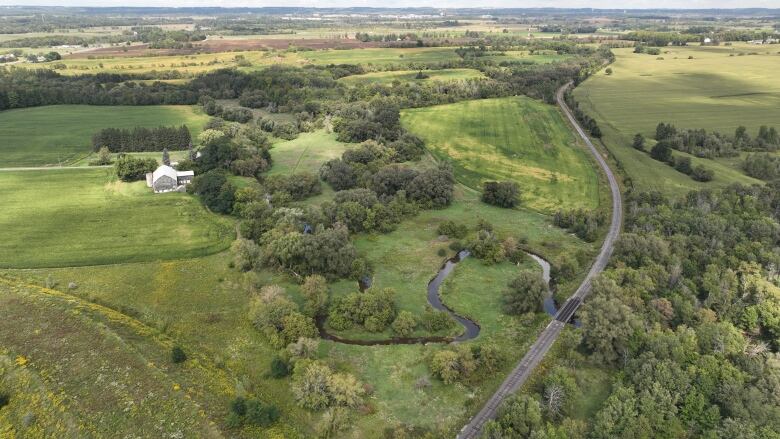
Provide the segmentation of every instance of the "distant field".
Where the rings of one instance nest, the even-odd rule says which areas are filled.
[[[646,155],[629,148],[634,133],[640,132],[649,137],[654,135],[655,126],[660,122],[671,122],[681,128],[703,128],[731,134],[737,126],[744,125],[754,135],[760,125],[780,126],[780,79],[777,75],[777,68],[780,64],[779,48],[739,44],[732,46],[706,47],[697,46],[664,48],[660,57],[644,54],[634,54],[631,49],[616,49],[617,61],[610,66],[614,73],[608,76],[602,72],[593,76],[575,89],[574,94],[582,107],[596,118],[604,133],[604,140],[632,178],[639,184],[672,193],[683,191],[689,188],[718,186],[735,182],[751,183],[758,181],[745,176],[738,170],[710,160],[693,160],[715,170],[716,180],[710,183],[698,183],[666,166],[654,161]],[[738,56],[753,52],[760,54]]]
[[[11,110],[0,112],[0,152],[0,168],[7,167],[42,166],[60,164],[69,164],[85,157],[91,152],[91,136],[102,128],[112,127],[129,128],[140,126],[153,127],[163,125],[187,125],[195,138],[209,118],[196,107],[186,106],[110,106],[58,105]]]
[[[316,174],[323,163],[329,160],[340,157],[349,145],[336,140],[335,134],[329,134],[321,130],[309,133],[302,133],[294,140],[276,143],[270,151],[273,161],[273,165],[269,174],[292,174],[298,172],[308,172]]]
[[[3,207],[0,211],[0,267],[22,268],[91,265],[135,261],[175,259],[204,255],[225,249],[233,238],[233,229],[230,222],[208,212],[192,196],[177,193],[154,195],[143,182],[123,183],[115,180],[113,169],[64,169],[37,171],[0,171],[0,197],[3,201]]]
[[[513,98],[468,101],[432,107],[404,110],[402,117],[403,125],[424,139],[429,149],[439,158],[452,160],[458,180],[470,187],[481,190],[482,181],[490,180],[516,181],[523,192],[523,203],[528,207],[549,213],[561,207],[596,207],[598,203],[598,176],[589,156],[577,143],[555,107],[526,98]]]
[[[441,81],[447,81],[484,78],[484,75],[479,71],[475,69],[444,69],[440,70],[424,70],[423,73],[429,77],[422,80],[415,78],[419,71],[415,70],[390,71],[382,72],[375,72],[359,75],[346,76],[338,81],[351,85],[362,85],[375,83],[380,84],[389,84],[397,80],[403,82],[418,82]]]

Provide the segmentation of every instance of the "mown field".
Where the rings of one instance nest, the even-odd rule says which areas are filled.
[[[143,182],[125,183],[116,180],[113,169],[71,169],[32,171],[0,171],[0,197],[3,201],[3,208],[0,212],[0,267],[24,268],[108,264],[121,262],[174,259],[205,255],[225,249],[233,238],[234,232],[232,222],[212,214],[205,210],[197,199],[185,194],[173,193],[160,196],[152,193]]]
[[[440,159],[451,161],[455,169],[457,179],[473,189],[480,189],[483,182],[489,180],[516,181],[522,190],[522,201],[527,207],[549,213],[561,207],[597,207],[599,202],[598,188],[599,178],[586,151],[578,144],[555,107],[524,97],[505,98],[469,101],[432,107],[404,110],[401,117],[403,125],[424,139],[429,149]]]
[[[69,165],[89,155],[92,149],[91,140],[92,135],[101,129],[109,127],[122,128],[132,128],[137,126],[154,127],[162,125],[187,125],[193,137],[200,133],[208,118],[199,108],[188,106],[99,106],[77,105],[58,105],[11,110],[0,112],[0,136],[3,140],[0,144],[0,167],[27,167],[57,165]]]
[[[293,174],[297,172],[308,172],[317,174],[321,165],[325,162],[338,157],[347,149],[348,145],[336,140],[336,135],[332,133],[326,133],[323,129],[309,133],[302,133],[294,140],[279,142],[273,145],[271,151],[273,166],[269,173],[270,175],[279,174]]]
[[[480,71],[473,69],[443,69],[441,70],[424,70],[423,73],[429,77],[422,79],[416,79],[419,71],[413,70],[390,71],[382,72],[375,72],[359,75],[348,76],[340,79],[339,81],[349,85],[384,84],[389,84],[395,81],[406,82],[418,82],[447,81],[471,79],[484,78],[484,76]]]
[[[603,71],[593,76],[575,89],[574,94],[583,109],[596,118],[604,134],[604,141],[635,183],[672,193],[694,188],[720,186],[734,182],[753,183],[758,181],[742,174],[738,168],[725,161],[693,159],[694,164],[702,164],[715,172],[715,181],[708,183],[699,183],[631,148],[631,139],[638,131],[647,137],[652,137],[658,122],[670,122],[681,128],[703,128],[731,134],[738,125],[745,125],[753,136],[760,125],[777,126],[780,119],[780,81],[776,74],[776,66],[780,64],[780,55],[770,47],[736,44],[732,46],[704,47],[697,46],[664,48],[661,55],[634,54],[631,49],[615,49],[616,61],[612,66],[613,75],[606,75]]]

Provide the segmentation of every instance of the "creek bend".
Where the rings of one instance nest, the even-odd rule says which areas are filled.
[[[436,275],[427,285],[427,299],[432,308],[447,313],[457,321],[464,329],[463,333],[456,337],[435,336],[421,337],[396,337],[373,340],[351,339],[329,333],[325,328],[325,316],[319,317],[316,321],[320,337],[323,339],[346,344],[367,346],[382,345],[443,343],[467,341],[476,338],[480,332],[480,328],[478,324],[466,317],[460,315],[443,303],[439,294],[441,285],[461,261],[470,256],[469,250],[462,250],[455,256],[446,260]],[[543,303],[544,312],[554,317],[557,310],[550,288],[550,263],[540,256],[532,253],[526,252],[542,269],[543,280],[547,286],[547,294]],[[357,283],[361,291],[371,286],[372,279],[362,279]]]

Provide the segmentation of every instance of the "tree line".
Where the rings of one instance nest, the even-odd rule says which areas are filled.
[[[618,241],[608,269],[594,281],[591,294],[579,314],[582,325],[581,333],[564,334],[558,342],[563,360],[530,383],[528,390],[507,400],[495,420],[485,426],[486,437],[557,437],[598,439],[620,437],[678,438],[683,437],[776,438],[780,427],[780,369],[776,366],[780,341],[780,289],[777,285],[777,271],[780,261],[776,248],[780,233],[778,188],[772,184],[765,186],[733,186],[720,190],[697,190],[677,199],[669,199],[656,192],[629,192],[626,197],[625,231]],[[617,372],[609,385],[609,394],[591,418],[581,419],[576,408],[593,389],[582,387],[579,372],[566,364],[576,365],[578,370],[594,367]]]
[[[96,133],[92,137],[93,150],[96,151],[105,146],[112,152],[138,152],[170,150],[184,150],[191,146],[192,140],[189,129],[184,125],[177,127],[171,127],[161,126],[154,128],[136,127],[132,129],[114,128],[105,128]]]

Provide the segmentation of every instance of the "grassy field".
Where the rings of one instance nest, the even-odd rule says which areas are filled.
[[[664,48],[660,57],[643,54],[634,54],[631,49],[615,49],[616,62],[610,66],[613,71],[612,76],[600,71],[574,90],[574,94],[581,106],[596,118],[604,134],[604,141],[632,179],[640,186],[662,190],[670,194],[693,188],[719,186],[734,182],[753,183],[758,181],[744,175],[728,163],[701,159],[692,160],[716,171],[715,180],[710,183],[699,183],[631,148],[631,138],[638,132],[652,138],[656,126],[659,122],[671,122],[681,128],[703,128],[731,134],[737,126],[744,125],[754,135],[760,125],[776,126],[780,117],[780,82],[775,71],[780,59],[776,50],[736,43],[732,46],[704,47],[697,46]]]
[[[280,174],[292,174],[298,172],[308,172],[317,174],[321,165],[325,162],[338,157],[347,149],[348,145],[336,140],[336,135],[322,130],[310,133],[302,133],[294,140],[278,142],[272,146],[271,153],[273,165],[269,175]]]
[[[398,229],[388,234],[358,236],[355,241],[356,248],[376,268],[373,281],[374,287],[395,289],[398,307],[421,317],[427,303],[425,287],[442,265],[445,259],[455,254],[449,247],[452,241],[439,239],[436,230],[441,221],[452,220],[474,228],[480,218],[489,221],[500,234],[526,241],[528,248],[554,262],[563,254],[574,254],[579,251],[594,252],[595,247],[579,240],[560,229],[549,226],[548,217],[525,209],[503,209],[487,205],[479,201],[477,193],[463,186],[458,186],[456,193],[456,202],[446,209],[424,211],[412,219],[399,225]],[[517,272],[518,268],[508,263],[492,266],[486,266],[471,259],[467,264],[468,279],[480,279],[494,292],[501,291],[509,276]],[[494,302],[486,302],[475,308],[472,302],[452,303],[454,309],[467,314],[474,312],[477,320],[489,320],[499,309]],[[333,284],[334,297],[356,291],[356,282],[344,280]],[[487,325],[482,335],[491,337],[500,329],[494,325]],[[366,333],[354,334],[362,338],[383,338],[390,335],[389,331],[381,335]],[[524,268],[540,269],[529,257]],[[439,249],[445,249],[446,256],[438,255]],[[460,265],[454,272],[460,272]],[[469,288],[475,285],[469,282]]]
[[[441,70],[425,70],[424,73],[429,77],[424,79],[415,79],[419,71],[413,70],[409,70],[378,72],[348,76],[340,79],[339,81],[349,85],[384,84],[390,84],[395,81],[408,82],[418,82],[447,81],[473,79],[484,78],[484,76],[480,71],[473,69],[443,69]]]
[[[44,166],[58,164],[71,164],[89,155],[92,149],[91,140],[92,135],[101,129],[109,127],[124,128],[132,128],[137,126],[154,127],[162,125],[187,125],[194,137],[199,134],[208,117],[195,107],[187,106],[110,106],[58,105],[11,110],[0,112],[0,136],[3,140],[0,144],[0,167]]]
[[[194,197],[177,193],[154,195],[143,182],[123,183],[115,179],[113,169],[63,169],[59,170],[0,172],[0,197],[3,201],[3,208],[0,212],[0,266],[20,268],[106,264],[131,261],[160,260],[192,257],[220,251],[228,246],[233,235],[232,223],[206,211]]]
[[[526,98],[505,98],[469,101],[432,107],[404,110],[402,114],[403,125],[424,139],[428,147],[438,158],[452,161],[459,181],[474,189],[481,189],[482,182],[489,180],[514,181],[521,187],[523,204],[531,208],[549,213],[562,206],[594,208],[599,204],[598,176],[587,153],[576,141],[560,115],[554,107]]]
[[[6,437],[43,437],[75,438],[120,435],[205,437],[221,437],[200,405],[191,399],[206,387],[210,388],[208,400],[223,390],[210,386],[220,374],[205,376],[196,368],[173,366],[168,358],[171,344],[154,335],[156,331],[102,307],[73,300],[58,292],[30,285],[18,284],[0,279],[0,337],[3,347],[0,351],[0,383],[5,390],[11,390],[11,403],[0,415],[0,431]],[[136,340],[126,340],[123,335],[135,332]],[[198,380],[190,385],[192,377]]]

